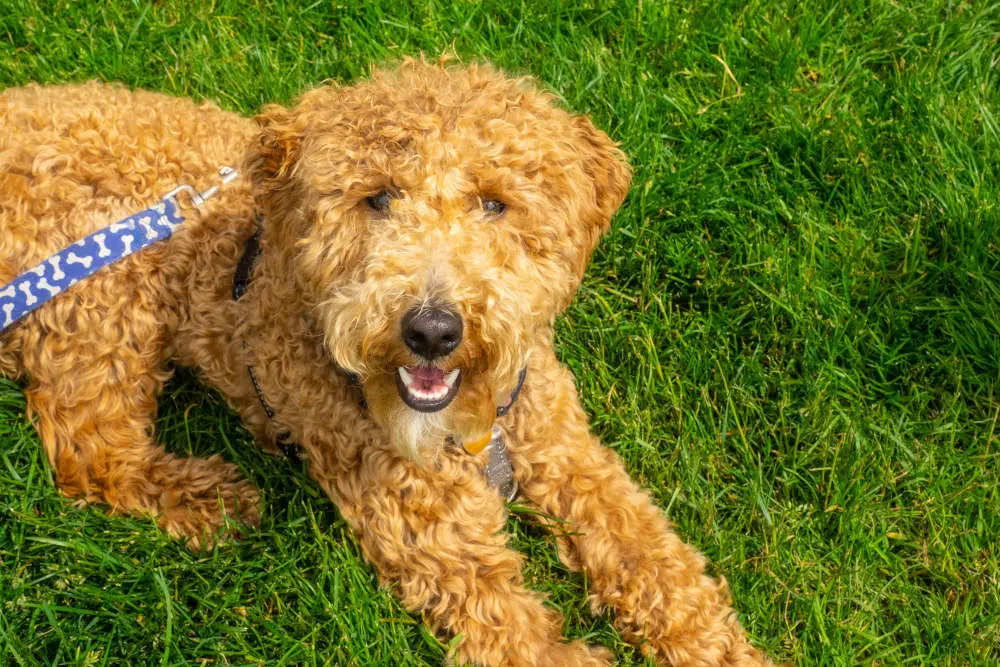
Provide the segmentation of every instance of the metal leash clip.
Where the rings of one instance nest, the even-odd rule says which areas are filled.
[[[163,198],[164,200],[171,199],[177,204],[176,196],[183,192],[188,194],[193,205],[197,207],[201,206],[209,199],[216,195],[220,188],[234,180],[239,176],[239,172],[231,167],[225,166],[220,168],[218,173],[221,180],[219,184],[213,185],[204,191],[199,193],[194,187],[188,184],[181,184],[166,194]]]

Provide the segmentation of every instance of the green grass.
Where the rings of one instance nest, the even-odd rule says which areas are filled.
[[[3,1],[0,5],[0,86],[100,78],[210,100],[249,114],[266,102],[286,102],[325,79],[350,80],[398,56],[453,50],[464,59],[488,59],[517,73],[531,73],[620,141],[635,166],[634,186],[567,317],[559,323],[560,354],[575,372],[596,430],[652,492],[686,539],[701,549],[732,584],[735,604],[755,642],[776,657],[802,664],[997,664],[1000,660],[1000,396],[1000,3],[827,1],[812,8],[778,0],[619,3],[498,2],[242,3],[99,3]],[[445,651],[376,581],[335,509],[308,478],[288,463],[259,454],[219,398],[181,373],[163,398],[158,437],[176,452],[221,452],[242,467],[267,498],[262,529],[241,543],[194,556],[145,521],[107,517],[96,509],[76,509],[57,495],[17,385],[0,383],[0,664],[439,664]],[[604,617],[592,618],[583,604],[587,583],[560,567],[549,537],[515,516],[509,524],[517,546],[530,555],[529,581],[567,615],[567,634],[612,646],[623,665],[644,664]]]

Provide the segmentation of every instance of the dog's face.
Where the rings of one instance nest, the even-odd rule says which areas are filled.
[[[621,151],[586,119],[569,115],[523,80],[511,80],[487,67],[456,69],[410,61],[393,72],[381,73],[351,88],[325,87],[306,94],[294,109],[269,108],[259,119],[263,131],[248,160],[255,190],[267,218],[265,240],[280,246],[292,279],[336,364],[359,378],[373,416],[401,451],[418,458],[423,448],[438,446],[446,436],[471,444],[488,435],[498,407],[508,402],[533,342],[547,335],[554,318],[571,301],[595,244],[628,190],[629,170]]]

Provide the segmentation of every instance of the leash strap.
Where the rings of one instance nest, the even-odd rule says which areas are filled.
[[[196,208],[219,192],[220,188],[237,178],[239,173],[230,167],[224,166],[219,169],[219,182],[200,193],[188,184],[182,184],[165,195],[161,201],[148,208],[101,229],[68,246],[22,274],[0,289],[0,334],[19,320],[62,292],[107,266],[172,235],[174,231],[184,220],[178,209],[177,196],[186,193]]]
[[[2,316],[1,332],[60,293],[103,268],[171,235],[184,218],[179,212],[175,200],[168,198],[148,208],[89,235],[63,249],[22,274],[0,289],[0,312]]]

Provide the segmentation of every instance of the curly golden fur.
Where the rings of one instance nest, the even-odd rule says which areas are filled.
[[[327,86],[309,92],[292,108],[268,107],[254,122],[205,104],[101,84],[13,89],[0,94],[0,285],[67,244],[146,206],[180,182],[207,185],[221,164],[242,164],[244,176],[188,219],[172,238],[119,262],[51,301],[0,338],[0,374],[26,380],[29,408],[63,494],[81,501],[104,503],[113,513],[153,515],[163,529],[199,548],[225,531],[224,513],[250,524],[257,520],[258,493],[222,458],[181,458],[166,452],[151,437],[157,395],[174,364],[189,366],[222,392],[265,448],[286,431],[301,447],[310,472],[339,508],[384,582],[395,584],[403,603],[443,636],[462,635],[456,658],[487,665],[603,665],[610,659],[605,649],[562,640],[560,616],[523,585],[522,556],[506,546],[504,502],[481,475],[485,454],[470,455],[457,444],[486,434],[524,366],[529,374],[520,399],[501,420],[523,500],[560,522],[559,556],[588,577],[594,610],[610,608],[623,634],[664,665],[743,665],[769,662],[748,643],[730,605],[726,583],[706,576],[704,558],[678,538],[649,496],[630,480],[618,458],[591,434],[570,375],[553,352],[553,319],[571,301],[595,245],[626,193],[631,173],[619,148],[585,118],[568,115],[528,80],[508,78],[487,66],[456,67],[410,61],[352,87]],[[430,413],[405,406],[396,370],[429,363],[402,341],[399,324],[406,313],[447,307],[465,324],[461,344],[433,365],[460,372],[461,383],[450,406]],[[262,214],[261,250],[248,291],[238,302],[231,298],[234,270]],[[267,418],[247,375],[252,363],[275,417]],[[369,410],[345,372],[355,373]]]

